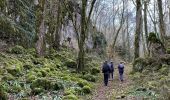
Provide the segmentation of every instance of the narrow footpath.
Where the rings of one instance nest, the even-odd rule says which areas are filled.
[[[114,80],[109,81],[109,82],[108,86],[104,86],[103,81],[104,80],[101,80],[94,93],[93,92],[92,100],[133,100],[135,99],[126,97],[126,95],[125,94],[132,85],[132,81],[129,77],[129,73],[130,73],[132,68],[131,65],[125,64],[125,71],[124,76],[124,80],[122,83],[119,79],[118,71],[117,67],[118,63],[116,63],[115,66],[114,76]],[[102,78],[104,77],[102,76],[101,76]]]

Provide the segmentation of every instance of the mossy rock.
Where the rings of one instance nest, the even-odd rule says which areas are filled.
[[[135,60],[133,64],[133,71],[138,72],[142,72],[145,66],[146,68],[147,64],[147,60],[144,58],[139,58],[135,59]]]
[[[51,83],[48,79],[44,78],[37,78],[37,79],[33,81],[30,87],[32,88],[30,89],[38,88],[42,88],[46,90],[49,90],[51,87],[50,83],[51,85]]]
[[[23,68],[27,70],[28,70],[34,67],[32,64],[26,64],[22,66],[24,67]]]
[[[70,95],[65,96],[61,99],[64,100],[78,100],[78,96],[77,98],[74,94],[70,94]]]
[[[91,92],[91,88],[88,86],[84,86],[82,89],[83,93],[88,94],[92,93]]]
[[[89,85],[89,83],[87,81],[83,80],[79,80],[77,84],[78,86],[83,87],[86,85],[90,86]]]
[[[32,60],[33,64],[38,65],[44,65],[44,59],[42,58],[33,58]]]
[[[71,59],[67,59],[64,63],[64,66],[67,66],[69,68],[76,68],[77,66],[77,65],[76,61],[75,61]]]
[[[96,77],[95,76],[90,74],[85,74],[87,75],[83,75],[82,78],[88,81],[92,82],[96,82]]]
[[[27,51],[21,46],[17,45],[13,47],[11,48],[10,48],[9,52],[13,54],[23,54]]]
[[[50,86],[51,84],[51,89],[53,90],[57,90],[55,91],[59,90],[64,89],[64,87],[62,83],[60,82],[56,82],[58,81],[54,82],[51,82]]]
[[[37,95],[44,92],[44,89],[42,88],[33,88],[31,92],[33,95]]]
[[[93,68],[92,67],[91,72],[92,75],[96,75],[101,72],[100,71],[98,68],[97,68]]]
[[[39,78],[35,80],[34,80],[31,85],[32,90],[33,89],[37,87],[38,88],[42,88],[46,90],[57,90],[64,89],[64,87],[62,83],[60,82],[58,82],[54,80],[50,80],[46,78]]]

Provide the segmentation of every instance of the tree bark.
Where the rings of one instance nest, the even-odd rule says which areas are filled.
[[[43,56],[44,54],[44,49],[43,51],[44,47],[43,49],[44,45],[44,42],[45,32],[44,17],[45,16],[44,12],[45,14],[44,8],[45,10],[45,0],[41,0],[43,1],[40,1],[38,5],[36,7],[36,15],[37,13],[36,18],[36,31],[38,38],[38,39],[36,43],[36,49],[38,56]]]
[[[165,26],[163,18],[163,13],[162,4],[162,0],[157,0],[158,5],[159,17],[159,25],[161,38],[164,42],[164,38],[166,34],[165,30]]]
[[[141,1],[140,0],[136,0],[137,7],[136,10],[136,29],[135,38],[135,42],[134,47],[135,45],[134,50],[135,48],[134,53],[134,59],[138,58],[140,56],[139,53],[139,47],[140,43],[139,45],[140,41],[141,30],[142,20],[142,8]]]
[[[81,21],[81,28],[80,41],[79,46],[78,61],[78,72],[82,71],[82,70],[84,67],[84,54],[85,56],[84,48],[85,40],[86,34],[85,36],[86,21],[85,23],[86,19],[86,12],[87,0],[82,0],[82,6]]]

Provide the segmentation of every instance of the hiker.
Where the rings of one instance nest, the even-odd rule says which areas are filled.
[[[120,79],[123,83],[123,76],[124,70],[124,66],[123,62],[120,62],[119,66],[118,64],[119,76]]]
[[[111,79],[113,80],[114,67],[112,60],[110,63],[110,69],[109,78],[113,78]],[[110,76],[111,74],[111,77]]]
[[[107,86],[108,85],[108,81],[110,69],[108,64],[107,61],[105,61],[102,67],[102,72],[104,76],[104,85]]]

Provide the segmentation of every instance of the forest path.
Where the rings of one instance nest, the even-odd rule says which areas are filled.
[[[129,75],[132,69],[132,66],[130,64],[126,64],[125,67],[124,77],[124,81],[122,83],[119,79],[119,76],[117,67],[118,63],[115,63],[114,80],[109,81],[108,86],[104,86],[103,81],[103,76],[104,75],[100,74],[101,76],[101,80],[98,82],[100,82],[97,86],[95,92],[93,93],[92,100],[134,100],[134,98],[130,98],[126,97],[125,93],[127,92],[132,85],[132,81],[129,77]]]

